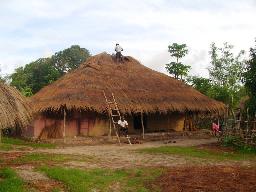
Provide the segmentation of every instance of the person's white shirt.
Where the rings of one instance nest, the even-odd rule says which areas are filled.
[[[120,45],[116,45],[115,50],[116,52],[120,52],[124,50],[123,49]]]
[[[118,123],[120,126],[126,128],[124,127],[128,126],[128,122],[125,120],[122,121],[121,118],[118,122]]]

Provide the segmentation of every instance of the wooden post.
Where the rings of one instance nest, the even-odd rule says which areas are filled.
[[[247,108],[246,113],[247,117],[246,128],[247,136],[249,133],[249,108]]]
[[[141,112],[141,120],[142,130],[142,134],[144,140],[145,129],[144,126],[143,116],[143,112]]]
[[[256,123],[256,112],[254,115],[253,128],[253,130],[256,130],[255,121]]]
[[[0,143],[2,143],[2,129],[0,129]]]
[[[64,120],[63,125],[63,134],[64,144],[66,141],[66,111],[64,108],[64,113],[63,122]]]
[[[111,137],[112,135],[112,124],[111,126],[112,123],[110,119],[109,120],[109,139],[113,138]]]
[[[237,124],[236,116],[232,108],[230,109],[234,120],[234,123],[232,123],[231,135],[233,136],[236,132],[236,128]]]

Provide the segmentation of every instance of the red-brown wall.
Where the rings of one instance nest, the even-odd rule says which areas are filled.
[[[70,117],[66,119],[66,124],[65,135],[68,137],[72,137],[80,135],[81,136],[95,136],[104,134],[108,134],[107,133],[100,131],[100,132],[95,129],[105,130],[104,128],[106,124],[105,123],[105,122],[109,122],[103,118],[96,117],[96,116],[89,115],[84,115],[79,117],[75,116]],[[34,120],[32,124],[24,131],[23,135],[27,137],[29,137],[38,138],[43,130],[47,127],[50,127],[55,128],[60,132],[59,137],[63,137],[64,126],[63,119],[60,119],[48,117],[42,115],[38,115]],[[101,123],[104,122],[103,124]]]
[[[77,112],[72,115],[66,118],[66,137],[83,136],[99,136],[108,135],[109,131],[109,124],[110,122],[108,117],[106,117],[89,113],[85,114],[81,114]],[[145,127],[145,132],[150,132],[168,130],[182,131],[184,124],[184,115],[179,114],[161,115],[157,115],[156,114],[147,116],[147,127]],[[58,134],[54,138],[63,138],[63,119],[55,118],[51,116],[47,117],[42,115],[38,115],[35,119],[31,126],[24,132],[23,136],[29,137],[38,138],[45,127],[50,127],[50,129],[54,129],[54,128],[58,130]],[[135,130],[134,127],[133,118],[134,117],[130,116],[125,119],[129,122],[128,131],[129,134],[141,134],[142,130]],[[43,134],[42,138],[49,138],[48,134]],[[112,135],[114,132],[112,129]]]

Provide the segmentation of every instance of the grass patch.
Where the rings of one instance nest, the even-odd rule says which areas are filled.
[[[27,190],[25,190],[23,181],[18,177],[15,171],[9,168],[2,168],[4,169],[0,169],[0,179],[1,177],[0,184],[0,192],[24,192]]]
[[[139,150],[140,152],[154,154],[165,154],[176,155],[190,158],[188,157],[200,158],[210,160],[221,160],[219,161],[228,160],[237,160],[235,161],[244,160],[249,160],[256,159],[256,154],[245,153],[240,151],[230,152],[218,152],[212,151],[205,149],[198,149],[195,147],[188,147],[168,146],[161,146],[163,147],[151,148],[147,148]]]
[[[14,162],[11,163],[48,163],[50,162],[55,163],[59,163],[67,161],[92,161],[93,159],[93,157],[82,156],[70,155],[57,154],[39,153],[28,153],[18,158],[12,161]]]
[[[37,143],[33,142],[20,139],[16,138],[4,137],[2,139],[2,143],[5,144],[14,145],[27,146],[34,148],[55,148],[56,146],[55,144],[47,143]]]
[[[112,192],[113,191],[135,191],[146,192],[150,190],[145,187],[145,183],[151,181],[162,174],[163,170],[161,169],[136,169],[126,170],[120,169],[122,170],[100,169],[92,169],[84,170],[71,168],[55,167],[42,167],[38,169],[45,173],[49,177],[56,180],[63,182],[69,191],[73,192],[96,191]]]
[[[51,154],[41,153],[29,153],[22,156],[12,161],[15,163],[31,163],[35,162],[39,163],[46,162],[63,162],[67,160],[69,160],[69,158],[64,155]]]
[[[232,147],[238,151],[242,152],[240,153],[244,153],[255,154],[256,156],[256,147],[254,146],[246,145],[241,138],[233,136],[225,136],[222,141],[222,145],[226,147]]]
[[[0,143],[0,150],[3,151],[9,151],[14,149],[14,147],[10,144]]]

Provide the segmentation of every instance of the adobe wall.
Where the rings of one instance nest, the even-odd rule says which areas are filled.
[[[72,137],[80,135],[81,136],[96,136],[107,135],[109,131],[109,120],[101,117],[88,118],[86,117],[85,117],[78,118],[67,118],[66,121],[66,129],[65,133],[67,137]],[[57,139],[63,137],[64,126],[64,122],[63,119],[57,119],[46,117],[42,115],[38,115],[30,126],[28,126],[28,129],[24,131],[23,135],[26,137],[38,138],[45,127],[50,127],[54,128],[58,130],[58,135]],[[48,134],[43,134],[46,135]],[[46,137],[48,136],[43,136]]]
[[[109,132],[109,119],[104,118],[100,117],[97,117],[95,120],[95,122],[94,127],[93,125],[89,131],[89,136],[103,136],[103,135],[107,136]]]
[[[109,134],[109,118],[102,116],[95,116],[89,115],[91,116],[83,116],[78,118],[77,116],[72,117],[66,119],[66,137],[72,137],[80,135],[81,136],[101,136]],[[172,114],[170,115],[148,115],[146,125],[145,132],[155,132],[172,130],[177,131],[183,131],[184,123],[184,115],[176,114]],[[33,123],[28,128],[23,135],[29,137],[38,138],[42,131],[46,127],[53,127],[58,130],[57,138],[61,138],[63,135],[63,119],[54,119],[40,115],[35,118]],[[141,129],[135,129],[132,115],[124,118],[128,121],[128,134],[139,134],[143,133]],[[115,133],[112,125],[112,135],[115,135]],[[47,134],[43,134],[46,135],[47,138]]]
[[[174,114],[162,115],[157,114],[153,115],[147,115],[146,118],[145,133],[150,132],[172,131],[179,131],[177,132],[183,131],[184,125],[185,116],[181,114]],[[129,123],[129,133],[132,134],[141,134],[143,130],[139,129],[135,129],[132,118],[128,121]]]
[[[150,116],[148,117],[147,128],[148,131],[168,131],[166,130],[173,131],[183,131],[184,125],[185,116],[181,114],[172,114],[170,115],[161,115]]]

